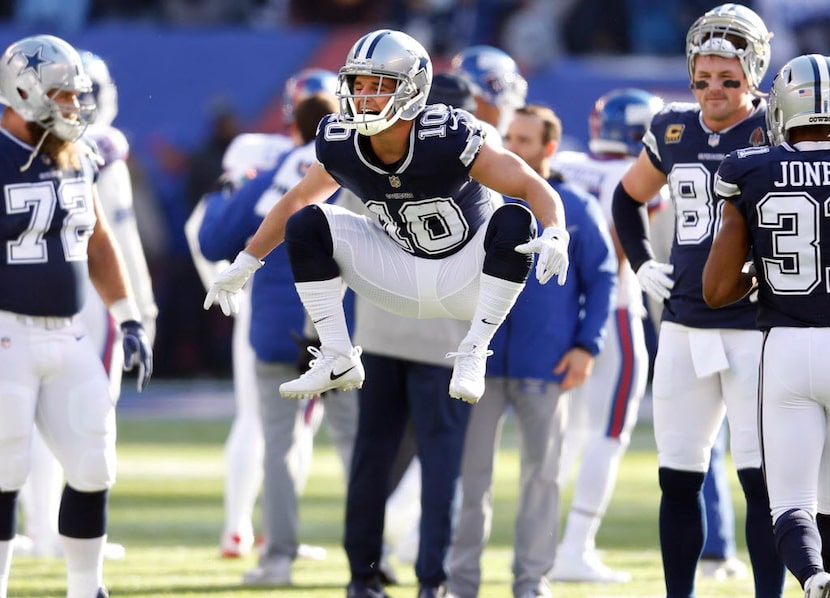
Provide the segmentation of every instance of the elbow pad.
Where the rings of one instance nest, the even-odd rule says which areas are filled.
[[[644,262],[654,259],[654,254],[648,236],[648,217],[647,206],[631,197],[620,182],[613,193],[612,212],[615,228],[622,247],[631,265],[632,269],[636,272]]]

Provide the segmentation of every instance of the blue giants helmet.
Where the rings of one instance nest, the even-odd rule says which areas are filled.
[[[645,90],[629,88],[610,91],[597,99],[589,119],[590,134],[589,147],[592,154],[625,154],[636,157],[642,148],[642,140],[651,119],[663,106],[663,101],[658,97]]]

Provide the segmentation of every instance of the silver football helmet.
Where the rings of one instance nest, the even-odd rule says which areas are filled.
[[[107,64],[101,57],[92,52],[80,50],[80,54],[86,72],[92,83],[92,99],[95,104],[95,110],[90,121],[99,125],[111,125],[118,113],[118,91]]]
[[[767,119],[768,134],[771,142],[776,145],[789,140],[789,133],[792,128],[810,125],[830,125],[830,57],[817,54],[797,56],[783,66],[773,80],[768,102]]]
[[[386,129],[400,119],[413,120],[425,107],[431,86],[433,72],[431,59],[423,46],[410,36],[400,31],[382,29],[366,34],[357,41],[348,53],[345,65],[339,70],[337,95],[340,105],[341,124],[348,128],[353,128],[363,135],[374,135]],[[396,83],[393,93],[354,93],[354,80],[357,75],[364,75],[381,77],[380,85],[384,79],[393,79]],[[388,98],[388,102],[379,113],[357,109],[356,99],[367,97]]]
[[[763,21],[755,12],[743,5],[728,3],[712,9],[697,19],[689,29],[686,40],[687,67],[690,81],[693,77],[695,60],[698,55],[715,55],[727,58],[738,58],[749,85],[751,91],[756,92],[769,66],[771,54],[770,41],[773,35],[767,28]]]
[[[59,38],[49,35],[34,35],[14,43],[7,48],[0,59],[0,91],[6,103],[26,121],[36,123],[63,140],[74,141],[82,135],[94,106],[84,102],[82,96],[92,91],[91,78],[86,74],[79,54],[71,45]],[[72,103],[57,103],[54,98],[59,91],[75,92],[79,97]]]

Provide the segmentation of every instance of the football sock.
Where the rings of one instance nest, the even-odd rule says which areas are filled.
[[[803,588],[808,579],[823,569],[821,555],[821,539],[817,527],[810,514],[800,509],[792,509],[779,516],[774,526],[775,540],[777,549],[786,566],[799,581]]]
[[[348,356],[353,347],[350,340],[342,301],[343,285],[342,278],[338,276],[328,280],[296,283],[295,287],[302,302],[316,330],[322,346]]]
[[[694,595],[694,582],[697,563],[701,553],[705,534],[705,524],[702,488],[705,473],[676,470],[664,467],[659,467],[659,481],[662,493],[659,514],[660,543],[667,594],[667,598],[687,598]]]
[[[6,598],[8,590],[8,582],[12,557],[12,544],[13,540],[2,540],[0,543],[0,598]]]
[[[67,598],[87,598],[97,595],[98,588],[103,586],[103,551],[106,541],[106,536],[84,539],[61,536],[67,569]]]
[[[480,281],[479,297],[469,331],[460,346],[467,350],[473,347],[487,347],[495,334],[498,328],[503,322],[525,285],[498,278],[482,273]]]
[[[775,547],[768,495],[761,468],[743,468],[737,472],[747,502],[746,520],[745,524],[747,547],[752,567],[755,584],[755,598],[777,598],[782,595],[786,571]]]
[[[575,484],[572,503],[562,544],[582,551],[594,549],[596,535],[615,486],[620,459],[624,449],[618,440],[601,437],[593,437],[588,442],[584,452]]]
[[[830,514],[818,513],[816,517],[817,526],[821,537],[823,565],[825,571],[830,571]]]

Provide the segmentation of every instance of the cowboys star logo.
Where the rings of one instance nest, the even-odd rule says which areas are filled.
[[[52,61],[42,57],[43,46],[39,46],[32,54],[26,54],[25,52],[21,52],[22,56],[26,58],[26,64],[17,75],[21,75],[31,69],[40,80],[41,74],[41,69],[42,65],[54,64]]]

